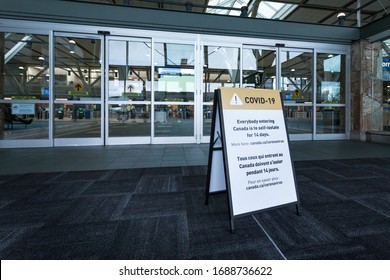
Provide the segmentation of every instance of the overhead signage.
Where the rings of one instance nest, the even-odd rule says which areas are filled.
[[[86,91],[68,91],[68,95],[83,96],[89,96],[89,93]]]
[[[390,71],[390,57],[384,57],[383,59],[382,66],[384,71]]]
[[[83,91],[83,89],[84,89],[82,84],[80,83],[76,83],[73,87],[74,90],[72,91],[68,91],[68,95],[83,96],[89,96],[89,93],[87,91]]]
[[[76,83],[73,88],[74,88],[74,91],[77,92],[81,92],[83,89],[83,87],[81,83]]]
[[[11,99],[14,100],[36,100],[36,96],[11,96]]]
[[[213,123],[215,131],[220,130],[220,135],[222,147],[225,180],[220,180],[220,184],[224,183],[229,196],[229,205],[231,217],[231,229],[234,230],[233,219],[238,216],[251,214],[263,210],[296,203],[298,212],[298,197],[293,166],[291,158],[281,96],[279,91],[256,89],[222,88],[217,91],[216,119]],[[210,169],[207,188],[209,194],[213,192],[212,178],[214,169],[220,173],[221,167],[218,168],[212,165]],[[210,154],[209,164],[214,162],[215,152]]]

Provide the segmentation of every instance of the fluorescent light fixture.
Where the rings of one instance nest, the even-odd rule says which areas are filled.
[[[337,17],[338,18],[347,16],[345,14],[345,13],[342,12],[338,14]]]

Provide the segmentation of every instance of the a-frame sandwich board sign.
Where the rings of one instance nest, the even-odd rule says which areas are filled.
[[[276,90],[229,88],[220,88],[215,93],[212,128],[210,141],[209,160],[206,191],[206,204],[208,200],[208,195],[219,191],[227,190],[228,194],[231,232],[234,232],[234,219],[241,216],[250,215],[257,212],[295,204],[299,216],[299,201],[294,170],[289,147],[289,140],[283,108],[283,104],[280,92]],[[222,154],[218,156],[218,150],[222,150]],[[220,146],[215,144],[220,140]],[[216,176],[219,180],[213,180]],[[219,165],[223,164],[223,168]]]
[[[208,204],[209,200],[209,194],[213,194],[222,192],[226,190],[226,181],[224,160],[223,153],[221,133],[221,129],[219,111],[217,108],[218,98],[218,90],[216,90],[214,94],[211,131],[210,136],[210,140],[208,161],[207,180],[206,195],[206,199],[205,203]]]

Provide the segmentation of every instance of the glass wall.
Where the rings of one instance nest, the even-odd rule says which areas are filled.
[[[1,66],[0,91],[0,103],[2,115],[0,123],[0,140],[8,140],[43,139],[49,139],[49,62],[48,57],[49,43],[47,35],[41,35],[26,33],[0,33],[0,62]]]
[[[195,137],[195,124],[194,120],[195,106],[195,46],[188,44],[162,43],[154,43],[154,79],[155,83],[154,88],[154,137]]]
[[[346,87],[346,73],[345,75],[346,68],[345,55],[343,55],[332,53],[317,53],[317,80],[316,121],[316,134],[340,134],[346,132],[345,112],[346,100],[346,95],[345,91]]]
[[[203,82],[202,86],[203,92],[202,98],[203,116],[203,136],[210,136],[211,131],[212,111],[213,106],[214,91],[220,87],[240,87],[240,47],[212,46],[205,45],[203,48]]]
[[[183,35],[176,38],[151,38],[137,37],[76,33],[54,32],[52,37],[47,34],[15,33],[0,33],[0,107],[0,145],[32,146],[30,139],[43,146],[135,144],[148,143],[208,143],[212,121],[214,91],[220,87],[237,87],[281,90],[288,130],[292,140],[339,139],[348,136],[347,126],[348,120],[347,92],[348,86],[347,63],[347,47],[328,46],[324,52],[321,45],[290,42],[286,45],[299,47],[276,47],[274,43],[259,39],[260,44],[256,45],[257,39],[248,39],[251,44],[243,44],[242,39],[224,38],[217,44],[219,38],[193,34]],[[389,87],[385,65],[383,69],[384,77],[384,130],[390,130]],[[388,64],[388,54],[384,48],[383,62]]]

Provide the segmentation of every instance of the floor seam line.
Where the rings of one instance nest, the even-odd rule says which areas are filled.
[[[276,244],[270,236],[266,231],[264,228],[256,218],[253,214],[252,216],[254,220],[255,220],[258,225],[266,235],[267,237],[271,242],[282,257],[284,260],[288,260],[287,258]]]

